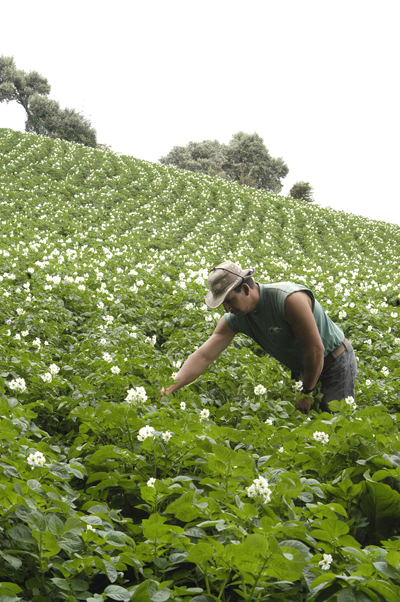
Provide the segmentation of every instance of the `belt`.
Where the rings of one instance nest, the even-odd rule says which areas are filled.
[[[327,355],[324,360],[324,368],[331,364],[331,363],[345,351],[349,342],[346,338],[345,338],[343,343]]]

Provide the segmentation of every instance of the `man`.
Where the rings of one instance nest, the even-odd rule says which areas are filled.
[[[264,285],[253,282],[254,269],[243,270],[232,261],[225,261],[211,270],[208,279],[209,291],[206,296],[206,304],[213,309],[222,304],[226,313],[219,321],[211,337],[187,359],[175,377],[176,382],[164,392],[168,395],[196,379],[226,348],[238,332],[248,335],[273,357],[303,378],[302,396],[295,408],[308,415],[312,405],[312,395],[317,383],[321,382],[322,401],[320,406],[323,411],[329,411],[328,402],[354,395],[355,389],[356,361],[353,349],[341,330],[326,314],[310,290],[304,286],[287,282]]]

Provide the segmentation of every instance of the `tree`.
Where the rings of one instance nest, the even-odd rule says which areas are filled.
[[[26,122],[26,131],[35,133],[53,138],[60,138],[64,140],[80,143],[87,146],[96,147],[96,132],[91,126],[90,121],[72,109],[61,109],[59,103],[44,96],[36,95],[31,99],[30,106],[30,114]]]
[[[27,73],[17,69],[13,57],[0,56],[0,102],[9,102],[14,100],[23,106],[29,119],[30,115],[30,110],[29,106],[31,98],[36,94],[48,95],[50,91],[50,86],[45,78],[35,71]]]
[[[0,56],[0,102],[6,102],[15,101],[22,105],[28,115],[25,124],[25,131],[33,133],[80,143],[92,147],[96,147],[96,132],[92,127],[89,120],[73,109],[61,109],[57,101],[49,99],[50,86],[46,78],[35,71],[27,72],[17,69],[13,57]]]
[[[230,179],[239,181],[243,185],[248,185],[256,188],[260,188],[279,193],[282,188],[281,179],[286,176],[289,170],[282,158],[275,159],[271,157],[262,139],[257,133],[251,134],[247,134],[243,132],[239,132],[234,134],[229,144],[227,152],[227,162],[225,168],[227,175]]]
[[[209,175],[224,175],[223,167],[226,160],[226,146],[220,143],[216,140],[205,140],[202,142],[190,142],[186,147],[180,146],[175,147],[164,157],[159,160],[162,164],[171,165],[175,167],[192,171],[205,173]]]
[[[299,181],[293,185],[289,193],[292,198],[297,199],[303,200],[309,202],[313,202],[314,200],[312,197],[313,189],[308,182]]]
[[[270,156],[261,137],[257,134],[247,134],[243,132],[239,132],[232,137],[228,146],[217,141],[206,140],[200,143],[190,142],[186,147],[180,146],[175,147],[164,157],[160,158],[161,163],[197,172],[202,172],[211,175],[218,175],[232,181],[237,181],[242,184],[275,192],[279,192],[282,188],[281,180],[286,176],[289,170],[282,158],[274,158]]]

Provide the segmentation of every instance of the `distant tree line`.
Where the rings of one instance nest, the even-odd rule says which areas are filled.
[[[240,131],[233,135],[229,144],[223,144],[216,140],[205,140],[201,142],[191,142],[186,146],[176,146],[164,157],[160,158],[160,163],[196,172],[201,172],[213,176],[217,176],[249,186],[270,191],[277,193],[281,191],[283,185],[281,181],[288,174],[289,170],[282,158],[272,158],[262,139],[257,133],[249,134]]]
[[[47,79],[35,71],[26,72],[17,68],[13,57],[0,56],[0,102],[16,101],[25,109],[27,117],[25,124],[25,131],[54,138],[59,138],[92,147],[97,147],[97,135],[89,120],[73,109],[61,108],[59,103],[55,100],[48,98],[51,89]]]

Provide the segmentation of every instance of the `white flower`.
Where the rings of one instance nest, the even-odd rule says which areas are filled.
[[[156,478],[150,478],[147,482],[147,486],[152,487],[154,487],[156,482]]]
[[[117,366],[112,366],[111,368],[111,372],[114,374],[119,374],[120,372],[120,368]]]
[[[7,383],[10,389],[19,392],[24,392],[27,390],[25,380],[22,378],[18,378],[16,379],[11,381]]]
[[[99,342],[100,344],[104,346],[105,345],[107,344],[107,340],[105,338],[101,338]]]
[[[56,364],[52,364],[49,366],[49,370],[51,374],[51,375],[55,376],[60,370],[60,369]]]
[[[284,449],[282,445],[278,450],[279,453],[283,453],[284,451]]]
[[[41,347],[41,342],[39,338],[37,337],[32,343],[32,345],[36,346],[39,350]]]
[[[32,453],[28,456],[27,460],[28,466],[29,464],[32,468],[37,467],[43,467],[45,463],[46,460],[44,455],[39,451],[34,452],[36,453]]]
[[[103,360],[109,363],[112,362],[113,359],[111,355],[107,352],[103,352]]]
[[[180,408],[181,410],[185,410],[186,408],[186,404],[183,400],[180,404]]]
[[[294,389],[297,391],[301,391],[303,387],[303,383],[302,381],[298,381],[294,383]]]
[[[344,311],[340,311],[339,314],[339,319],[342,319],[346,317],[347,315],[346,311],[342,310]]]
[[[52,374],[49,372],[40,375],[42,380],[45,382],[51,382],[52,380]]]
[[[328,554],[323,554],[323,559],[318,563],[321,567],[322,570],[327,570],[329,569],[333,559],[332,560],[332,555]]]
[[[265,423],[266,424],[270,426],[274,425],[273,424],[273,420],[269,418],[269,419],[266,420]]]
[[[86,529],[89,531],[96,531],[96,530],[91,524],[87,524]]]
[[[203,409],[200,413],[200,421],[204,421],[208,419],[210,414],[210,411],[207,409]]]
[[[18,315],[23,315],[25,312],[25,310],[21,308],[17,308],[16,312],[17,312]]]
[[[127,403],[131,403],[136,402],[143,403],[147,400],[147,396],[146,391],[144,387],[140,386],[140,387],[133,388],[128,390],[127,393],[125,400]]]
[[[324,445],[328,443],[329,441],[329,435],[322,431],[315,431],[313,435],[314,440],[315,440],[323,444]]]
[[[388,376],[389,375],[389,371],[387,367],[383,366],[385,367],[382,367],[381,371],[384,376]]]
[[[170,440],[172,436],[172,433],[168,430],[163,433],[162,434],[162,438],[165,443],[168,443]]]
[[[254,389],[255,396],[256,395],[264,395],[262,394],[266,393],[266,389],[263,385],[259,384]]]
[[[146,438],[155,436],[154,435],[155,429],[151,426],[149,425],[144,426],[146,427],[142,427],[139,431],[137,438],[140,441],[144,441]]]
[[[248,497],[253,497],[262,496],[265,503],[270,501],[271,493],[267,479],[261,476],[261,477],[257,478],[253,481],[252,485],[247,488],[247,493]]]
[[[29,332],[28,330],[25,330],[21,332],[21,335],[24,337],[28,336]]]
[[[345,401],[347,405],[349,405],[354,411],[357,407],[357,406],[353,397],[351,396],[349,396],[345,398]]]
[[[151,336],[153,337],[147,337],[145,338],[145,342],[148,343],[153,346],[156,344],[156,335]]]
[[[14,337],[15,340],[19,340],[21,339],[21,335],[18,333],[16,333]]]
[[[371,380],[367,379],[365,382],[365,384],[367,387],[371,386],[372,383]]]

